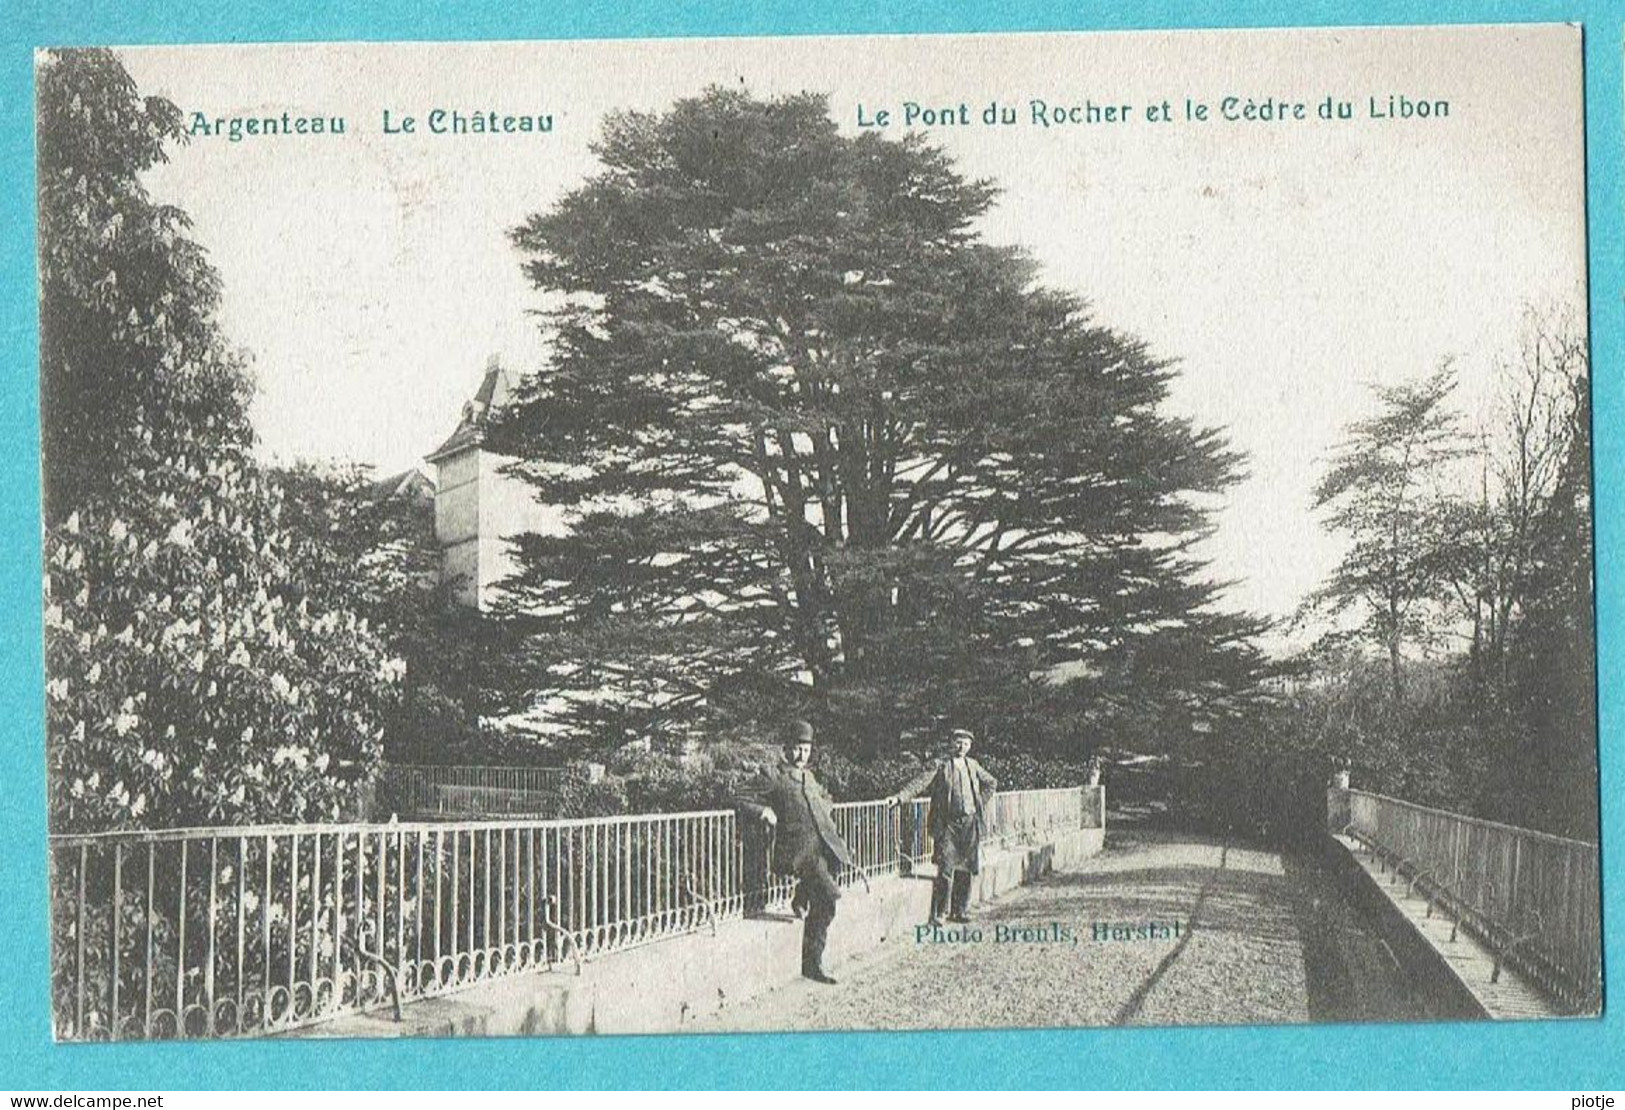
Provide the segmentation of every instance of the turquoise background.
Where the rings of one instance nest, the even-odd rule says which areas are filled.
[[[55,1046],[49,1032],[39,537],[36,308],[34,258],[32,50],[39,45],[305,40],[506,39],[1563,21],[1585,23],[1592,341],[1594,374],[1606,945],[1608,967],[1625,966],[1624,840],[1625,612],[1625,466],[1620,449],[1625,402],[1625,308],[1622,304],[1621,67],[1625,14],[1618,0],[1412,0],[1101,3],[1060,2],[872,4],[833,0],[745,4],[654,0],[627,10],[605,3],[516,5],[507,0],[415,4],[237,0],[208,13],[127,0],[8,0],[0,10],[0,165],[5,183],[0,208],[0,610],[8,620],[0,651],[0,831],[0,932],[7,954],[0,977],[0,1090],[125,1090],[199,1088],[835,1087],[839,1086],[1544,1088],[1574,1090],[1625,1087],[1625,1014],[1617,1004],[1602,1021],[1404,1026],[699,1036],[412,1042],[259,1042]]]

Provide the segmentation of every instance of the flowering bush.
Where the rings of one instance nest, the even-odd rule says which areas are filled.
[[[335,818],[351,810],[379,759],[382,723],[402,671],[364,619],[344,609],[312,607],[300,578],[299,544],[278,524],[280,497],[244,455],[151,457],[131,472],[141,489],[119,503],[94,502],[47,531],[47,693],[52,811],[58,831]]]
[[[45,509],[47,728],[52,825],[59,832],[337,817],[355,804],[379,760],[381,720],[399,685],[400,667],[365,620],[329,597],[312,541],[282,522],[283,497],[252,459],[251,380],[243,357],[230,349],[216,325],[219,281],[200,246],[188,238],[186,214],[150,200],[140,178],[181,135],[181,113],[165,100],[140,97],[120,62],[106,50],[69,50],[45,55],[38,74],[39,128],[42,439]]]

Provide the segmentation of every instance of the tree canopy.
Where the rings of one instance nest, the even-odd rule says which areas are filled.
[[[142,98],[115,56],[105,50],[69,50],[49,53],[39,64],[40,268],[46,591],[47,737],[53,829],[67,831],[337,817],[353,810],[378,761],[383,714],[396,695],[400,666],[368,622],[323,585],[319,540],[287,527],[284,490],[255,463],[248,409],[252,383],[243,357],[229,349],[215,319],[220,283],[179,210],[153,203],[140,179],[179,135],[179,112],[163,99]]]
[[[1262,722],[1258,741],[1290,760],[1314,752],[1319,762],[1297,776],[1310,782],[1332,756],[1352,760],[1361,784],[1413,800],[1583,838],[1596,836],[1595,638],[1592,613],[1589,385],[1584,337],[1559,313],[1527,313],[1517,351],[1496,363],[1500,398],[1483,413],[1478,442],[1466,438],[1449,368],[1377,393],[1378,411],[1349,425],[1346,441],[1330,461],[1315,493],[1329,527],[1349,537],[1348,552],[1313,600],[1333,614],[1355,614],[1352,640],[1387,655],[1387,696],[1376,696],[1369,660],[1329,640],[1304,663],[1312,680],[1286,711]]]
[[[42,452],[47,523],[58,523],[138,457],[186,448],[241,445],[252,439],[247,410],[254,386],[245,359],[224,342],[214,321],[220,285],[202,247],[188,237],[190,223],[184,211],[152,202],[139,175],[165,159],[165,146],[182,137],[179,109],[161,98],[141,97],[117,58],[106,50],[53,51],[41,64],[38,87],[39,263],[40,276]]]
[[[1335,614],[1354,611],[1359,635],[1388,653],[1392,697],[1401,699],[1404,647],[1431,634],[1438,614],[1435,606],[1450,579],[1447,537],[1460,529],[1459,507],[1449,490],[1449,464],[1467,453],[1459,415],[1449,404],[1456,377],[1448,364],[1424,380],[1375,389],[1380,408],[1375,415],[1354,422],[1314,490],[1314,507],[1326,510],[1326,526],[1349,537],[1349,547],[1325,585],[1310,599]]]
[[[284,498],[284,520],[291,532],[302,539],[307,561],[303,577],[312,593],[312,605],[352,610],[366,617],[402,665],[399,696],[384,706],[383,756],[395,763],[504,762],[536,753],[504,744],[500,736],[482,728],[482,719],[490,708],[484,695],[509,666],[503,628],[457,600],[458,582],[442,578],[442,552],[434,531],[434,508],[427,480],[414,472],[379,481],[368,467],[304,463],[273,469],[270,474]]]
[[[660,113],[611,115],[595,148],[602,170],[512,233],[532,282],[549,295],[552,357],[495,426],[487,445],[513,455],[541,499],[569,510],[568,534],[523,536],[510,613],[535,631],[535,660],[564,691],[574,729],[601,742],[691,732],[790,710],[820,712],[839,739],[863,749],[952,715],[1003,733],[1016,710],[1140,673],[1165,644],[1198,648],[1181,663],[1246,651],[1246,623],[1211,611],[1216,589],[1190,550],[1206,527],[1203,499],[1237,480],[1240,462],[1218,432],[1168,414],[1165,403],[1174,365],[1092,319],[1081,299],[1040,285],[1024,252],[987,243],[977,228],[997,196],[991,182],[968,180],[923,137],[843,136],[816,94],[765,100],[715,88]]]

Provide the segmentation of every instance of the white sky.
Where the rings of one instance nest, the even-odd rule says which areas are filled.
[[[1182,364],[1174,408],[1227,431],[1250,459],[1250,477],[1229,500],[1209,548],[1217,577],[1240,579],[1230,602],[1263,614],[1287,614],[1335,563],[1341,549],[1309,512],[1310,487],[1345,422],[1368,411],[1368,384],[1411,379],[1455,355],[1468,409],[1487,402],[1492,359],[1513,347],[1524,305],[1584,307],[1583,123],[1579,31],[1569,27],[1398,30],[696,40],[586,43],[141,48],[121,52],[140,89],[209,115],[345,115],[344,137],[196,138],[149,178],[155,198],[187,209],[224,280],[223,326],[253,356],[262,391],[254,415],[267,452],[278,457],[345,458],[403,470],[448,434],[491,353],[519,370],[536,365],[544,350],[508,229],[578,184],[594,167],[587,147],[608,110],[659,109],[710,84],[742,86],[759,96],[807,89],[831,94],[835,120],[854,130],[858,109],[967,102],[975,118],[991,99],[1021,108],[1021,126],[929,129],[969,176],[995,178],[1005,190],[983,229],[991,241],[1024,244],[1041,260],[1046,281],[1087,296],[1100,321],[1138,335]],[[1233,96],[1319,102],[1329,94],[1355,102],[1355,121],[1282,124],[1144,122],[1145,104]],[[434,107],[554,115],[547,136],[382,136],[381,113],[422,115]],[[1043,129],[1026,123],[1029,100],[1134,104],[1132,122]],[[1450,101],[1448,120],[1366,120],[1367,96]]]

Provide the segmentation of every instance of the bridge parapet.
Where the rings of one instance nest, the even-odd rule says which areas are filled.
[[[324,1022],[340,1015],[445,994],[494,979],[550,968],[704,929],[754,908],[787,904],[791,886],[747,860],[734,812],[720,810],[565,821],[528,819],[467,822],[253,826],[51,837],[53,1010],[59,1040],[109,1040],[264,1035]],[[855,857],[839,881],[866,884],[873,875],[908,875],[930,856],[925,802],[838,804],[834,816]],[[984,835],[1004,847],[1047,844],[1063,832],[1091,828],[1104,806],[1100,787],[1002,792],[993,801]]]
[[[1373,851],[1429,901],[1429,912],[1436,905],[1484,942],[1495,955],[1497,979],[1501,962],[1515,968],[1568,1013],[1595,1013],[1601,1004],[1600,871],[1597,845],[1449,812],[1341,786],[1328,789],[1328,823],[1332,832],[1347,835]]]

